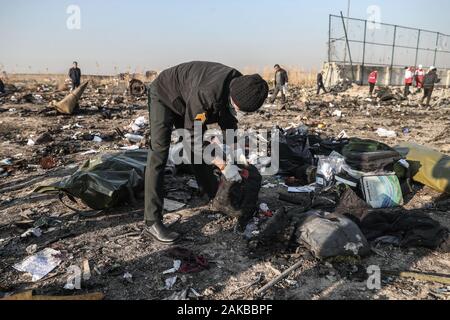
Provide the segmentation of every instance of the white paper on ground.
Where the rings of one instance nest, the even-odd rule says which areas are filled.
[[[315,185],[307,185],[309,186],[295,187],[288,187],[288,192],[291,193],[310,193],[314,192],[316,188]]]
[[[132,145],[130,146],[120,147],[121,150],[135,150],[139,149],[139,146],[137,145]]]
[[[172,277],[165,280],[165,289],[168,290],[172,289],[172,287],[173,287],[177,280],[177,276]]]
[[[173,268],[163,271],[163,274],[174,273],[178,271],[181,266],[181,260],[174,260],[173,263]]]
[[[50,248],[46,248],[32,256],[28,257],[21,262],[14,265],[13,268],[19,271],[23,272],[27,272],[31,274],[33,282],[37,281],[43,278],[61,263],[61,259],[59,257],[61,252]]]
[[[92,149],[90,150],[89,150],[85,152],[81,153],[81,155],[85,155],[94,154],[98,153],[98,151]]]

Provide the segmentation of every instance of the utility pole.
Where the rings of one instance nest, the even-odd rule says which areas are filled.
[[[349,30],[349,20],[350,14],[351,0],[348,0],[347,11],[347,16],[346,29]],[[347,54],[347,50],[345,50],[344,55],[344,65],[346,64]]]

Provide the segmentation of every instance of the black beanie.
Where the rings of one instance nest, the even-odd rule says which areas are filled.
[[[240,110],[244,112],[255,112],[261,107],[268,96],[269,87],[266,81],[258,74],[242,76],[233,80],[230,87],[230,93],[231,97]]]

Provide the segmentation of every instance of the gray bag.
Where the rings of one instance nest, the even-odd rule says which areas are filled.
[[[320,259],[324,259],[339,256],[363,256],[370,253],[370,247],[365,237],[357,225],[349,219],[343,216],[332,214],[327,216],[323,216],[316,212],[313,212],[307,217],[297,230],[297,236],[298,242],[302,242],[306,244],[314,255]]]

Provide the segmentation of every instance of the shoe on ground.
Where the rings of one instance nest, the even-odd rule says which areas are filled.
[[[162,221],[158,221],[150,225],[146,225],[144,229],[143,233],[150,236],[157,241],[163,244],[167,244],[168,245],[172,244],[176,242],[180,239],[180,234],[176,232],[172,231],[163,224]]]

